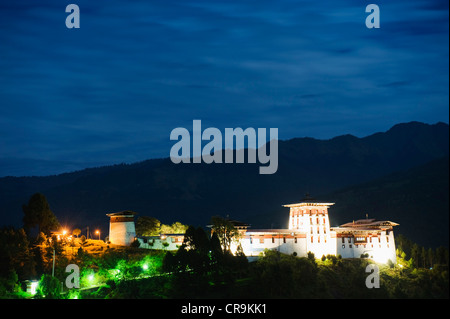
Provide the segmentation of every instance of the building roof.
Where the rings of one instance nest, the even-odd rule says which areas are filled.
[[[359,230],[371,230],[376,229],[391,228],[395,226],[398,226],[400,224],[390,221],[379,221],[375,219],[361,219],[355,221],[344,224],[334,229],[337,230],[341,229],[342,230],[354,229]]]
[[[235,220],[229,218],[229,216],[225,217],[227,218],[222,218],[226,221],[232,224],[234,227],[239,228],[246,228],[250,227],[250,224]],[[214,226],[212,224],[208,224],[206,227],[210,228]]]
[[[315,198],[311,197],[309,193],[306,193],[304,198],[298,203],[282,205],[285,207],[292,207],[311,206],[329,206],[334,205],[334,203],[326,202],[319,200]]]
[[[246,234],[248,235],[257,234],[281,234],[300,233],[304,233],[304,231],[301,231],[297,229],[253,229],[251,230],[247,230]]]
[[[106,215],[110,217],[125,216],[133,216],[137,215],[137,213],[129,210],[125,210],[125,211],[118,212],[106,214]]]

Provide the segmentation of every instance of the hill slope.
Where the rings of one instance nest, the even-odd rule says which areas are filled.
[[[105,213],[129,209],[144,215],[154,216],[165,223],[180,221],[188,224],[205,225],[214,214],[226,215],[249,222],[255,227],[286,227],[288,211],[280,205],[299,201],[307,191],[314,195],[328,194],[343,188],[377,179],[400,170],[409,169],[449,155],[449,126],[441,122],[434,125],[413,122],[397,125],[387,131],[362,138],[346,135],[327,140],[318,140],[310,138],[299,138],[279,142],[279,171],[273,175],[258,175],[259,164],[174,164],[168,159],[151,160],[129,165],[120,165],[89,169],[72,173],[46,177],[0,178],[0,217],[3,224],[20,225],[22,216],[21,207],[33,193],[39,191],[46,195],[53,210],[62,224],[101,227],[106,234],[108,223]]]
[[[354,186],[329,194],[326,198],[336,203],[331,210],[330,222],[335,225],[366,217],[366,213],[370,218],[376,218],[382,220],[390,220],[401,224],[393,230],[397,233],[402,233],[424,247],[435,247],[439,245],[448,245],[449,239],[449,158],[445,157],[441,159],[432,161],[424,165],[400,172],[366,183]]]

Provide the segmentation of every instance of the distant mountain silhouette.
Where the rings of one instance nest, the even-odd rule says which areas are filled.
[[[330,222],[337,225],[354,220],[366,218],[366,214],[371,218],[376,218],[380,220],[390,220],[401,224],[393,231],[402,233],[409,238],[413,238],[416,243],[426,247],[432,247],[440,245],[448,245],[449,239],[449,156],[444,158],[432,161],[424,165],[400,172],[366,183],[353,186],[333,193],[325,197],[331,201],[336,203],[331,210]]]
[[[107,231],[108,223],[105,213],[129,209],[145,216],[153,216],[165,223],[179,221],[184,223],[204,226],[213,215],[226,215],[250,223],[254,227],[287,227],[288,210],[280,205],[299,201],[306,192],[319,196],[336,196],[336,208],[330,209],[330,218],[334,220],[360,218],[362,213],[367,211],[377,216],[384,213],[376,210],[371,197],[354,198],[355,203],[360,200],[359,209],[343,211],[339,207],[338,198],[349,207],[351,202],[348,191],[337,192],[342,189],[376,180],[380,184],[380,179],[398,171],[406,171],[449,155],[449,126],[443,122],[431,125],[417,122],[396,125],[386,132],[378,133],[362,138],[346,135],[327,140],[319,140],[311,138],[297,138],[279,142],[279,171],[272,175],[258,175],[259,164],[174,164],[168,159],[155,159],[129,165],[119,165],[88,169],[72,173],[43,177],[6,177],[0,179],[0,224],[21,225],[22,207],[33,193],[39,191],[46,195],[52,209],[62,224],[97,227]],[[398,214],[386,218],[401,223],[404,230],[408,229],[408,210],[411,206],[404,207],[405,201],[398,201],[398,208],[394,197],[391,202]],[[410,224],[411,229],[424,222],[415,215]],[[396,184],[388,179],[386,183],[391,186]],[[400,173],[399,178],[404,179],[404,174]],[[322,198],[328,201],[334,198]],[[367,204],[361,198],[367,198]]]

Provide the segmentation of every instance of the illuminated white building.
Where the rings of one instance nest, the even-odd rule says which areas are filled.
[[[362,219],[333,228],[337,236],[337,253],[344,258],[358,258],[365,253],[370,258],[378,262],[386,263],[390,260],[395,263],[396,261],[396,251],[394,239],[393,227],[399,225],[390,221],[378,221],[374,219]]]
[[[317,258],[329,255],[339,255],[343,258],[360,258],[364,256],[372,259],[378,262],[385,263],[389,260],[396,263],[396,251],[394,239],[393,227],[399,225],[390,221],[378,221],[374,219],[363,219],[344,224],[338,227],[331,227],[329,222],[328,209],[335,203],[321,202],[313,199],[307,195],[300,203],[283,205],[290,209],[289,214],[288,229],[250,229],[248,224],[235,221],[231,221],[240,233],[240,238],[231,245],[231,250],[234,254],[240,245],[246,257],[258,256],[267,249],[276,250],[285,254],[294,254],[300,257],[306,257],[310,251]],[[140,242],[140,248],[170,250],[177,250],[183,242],[184,234],[162,234],[158,236],[141,236],[136,238],[134,218],[135,212],[126,211],[106,215],[110,217],[110,232],[109,239],[112,244],[128,246],[136,239]]]
[[[149,249],[161,250],[172,251],[178,250],[178,248],[182,245],[184,238],[184,234],[161,234],[156,236],[141,236],[137,237],[138,242],[140,248]]]
[[[312,252],[317,259],[325,255],[340,255],[344,258],[359,258],[364,255],[378,262],[386,263],[390,258],[391,262],[396,262],[396,256],[393,227],[399,225],[389,221],[377,221],[373,219],[360,220],[337,227],[330,227],[327,209],[335,203],[321,202],[313,199],[308,196],[299,203],[282,206],[290,208],[288,229],[244,229],[241,224],[241,238],[231,247],[234,253],[240,244],[245,256],[257,256],[266,249],[275,250],[287,254],[294,254],[300,257],[306,257],[308,252]]]
[[[123,211],[106,215],[110,217],[109,240],[111,244],[118,245],[127,246],[131,244],[135,240],[136,236],[134,217],[137,213],[130,211]]]

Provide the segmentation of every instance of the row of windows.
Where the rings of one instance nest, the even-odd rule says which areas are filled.
[[[313,219],[311,216],[310,221],[311,226],[313,224],[326,224],[326,218],[320,219],[319,218],[319,217]],[[295,218],[293,219],[294,223],[296,220],[296,224],[299,225],[303,225],[303,222],[300,222],[300,220],[298,216],[295,220]],[[322,222],[322,223],[320,222],[321,220]]]
[[[367,239],[369,243],[372,243],[372,239],[375,238],[379,239],[378,238],[378,237],[355,237],[354,240],[355,243],[367,242]],[[342,237],[341,240],[343,244],[345,243],[345,239],[347,239],[347,242],[350,243],[352,242],[352,237]],[[386,236],[386,242],[389,243],[389,238],[390,237]]]
[[[156,243],[154,242],[159,241],[163,242],[163,241],[175,243],[181,243],[183,242],[183,238],[181,237],[167,237],[169,238],[152,239],[154,238],[149,239],[145,238],[142,238],[143,243],[145,244],[149,243],[150,244]]]
[[[264,244],[264,239],[265,239],[264,237],[260,237],[259,239],[259,243]],[[286,237],[281,237],[283,238],[278,238],[278,239],[283,241],[283,243],[286,243]],[[250,239],[250,244],[253,244],[254,240],[253,241],[253,237],[248,238]],[[272,243],[275,243],[276,238],[274,237],[271,238]],[[294,237],[294,243],[297,243],[298,240],[297,237]]]
[[[310,239],[311,243],[318,242],[316,243],[321,243],[321,237],[320,236],[316,237],[315,236],[311,236]],[[260,244],[264,244],[264,239],[266,239],[262,237],[258,239]],[[286,237],[281,237],[283,238],[279,238],[280,241],[281,239],[283,243],[286,243]],[[250,240],[250,244],[253,244],[254,242],[253,236],[248,239]],[[274,237],[271,238],[272,243],[275,243],[276,238]],[[298,238],[296,237],[294,237],[294,243],[296,243],[298,242]],[[325,243],[327,243],[327,239],[325,236],[322,240]]]
[[[374,245],[373,244],[369,245],[363,244],[365,245],[359,245],[362,246],[364,248],[374,248]],[[353,245],[351,244],[348,245],[349,248],[353,248]],[[346,245],[344,244],[343,243],[342,248],[345,249]],[[382,246],[383,245],[379,244],[379,248],[382,248]],[[387,244],[387,248],[389,248],[389,244]],[[366,246],[370,246],[371,247],[366,247]]]
[[[309,210],[301,209],[295,209],[291,212],[294,214],[311,214],[315,215],[320,214],[326,214],[326,210],[322,209],[307,209]]]

